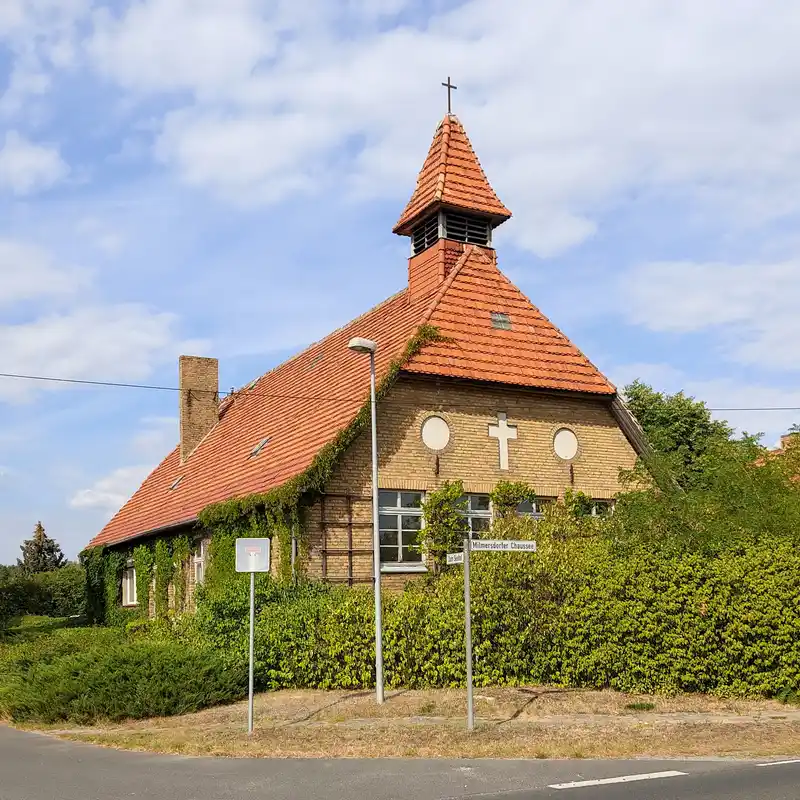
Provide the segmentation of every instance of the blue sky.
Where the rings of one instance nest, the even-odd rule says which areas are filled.
[[[241,385],[398,289],[406,279],[407,242],[391,234],[446,105],[440,82],[450,75],[458,86],[453,103],[495,188],[515,217],[494,236],[503,270],[620,386],[638,376],[665,391],[683,389],[717,407],[800,406],[798,344],[800,337],[800,5],[772,0],[562,0],[435,2],[416,0],[135,0],[5,0],[0,6],[0,372],[173,385],[180,352],[219,357],[222,388]],[[64,386],[0,379],[0,563],[11,561],[39,518],[73,557],[174,444],[178,398],[171,392]],[[747,411],[721,414],[742,430],[761,431],[772,445],[800,413]]]

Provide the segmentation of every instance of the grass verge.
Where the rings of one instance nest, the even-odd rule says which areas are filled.
[[[735,756],[775,756],[800,752],[800,712],[773,701],[724,700],[703,696],[660,697],[550,688],[476,690],[477,731],[469,735],[464,728],[464,693],[452,690],[391,692],[384,706],[377,707],[370,692],[281,691],[257,696],[254,737],[246,736],[246,704],[239,703],[183,716],[50,732],[66,738],[120,748],[197,755],[263,757],[394,757],[597,758],[649,756]]]

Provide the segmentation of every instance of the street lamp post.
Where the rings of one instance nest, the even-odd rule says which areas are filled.
[[[381,587],[378,482],[377,430],[376,419],[376,390],[375,357],[377,345],[374,341],[358,337],[350,340],[348,347],[355,352],[370,354],[370,384],[372,475],[373,535],[373,553],[375,612],[375,655],[376,677],[376,699],[379,705],[384,702]]]

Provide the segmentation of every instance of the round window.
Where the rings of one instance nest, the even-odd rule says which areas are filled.
[[[440,451],[446,448],[450,439],[450,431],[448,423],[442,417],[436,416],[431,416],[425,420],[422,426],[421,433],[422,439],[425,446],[434,451]]]
[[[561,428],[554,434],[553,444],[554,452],[560,459],[568,461],[574,459],[578,452],[578,440],[575,434],[572,430],[565,428]]]

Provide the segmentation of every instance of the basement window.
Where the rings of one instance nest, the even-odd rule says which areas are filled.
[[[433,245],[439,238],[439,217],[437,213],[430,217],[419,224],[412,230],[412,240],[413,254],[415,255]]]
[[[444,216],[444,234],[445,238],[466,243],[482,245],[488,245],[491,241],[491,228],[489,219],[477,216],[459,214],[447,212]]]
[[[491,312],[491,323],[493,328],[504,330],[511,330],[512,327],[509,315],[501,312]]]
[[[174,480],[170,486],[169,489],[171,491],[175,489],[179,486],[183,479],[183,476],[180,476]]]
[[[269,437],[265,437],[251,450],[250,454],[250,458],[257,456],[266,445],[270,439]]]

